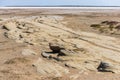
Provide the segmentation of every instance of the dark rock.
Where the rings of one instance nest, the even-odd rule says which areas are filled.
[[[111,69],[111,68],[110,64],[105,62],[101,62],[97,69],[98,71],[105,72],[113,72]]]
[[[64,49],[64,46],[60,44],[56,43],[49,43],[49,46],[51,50],[55,53],[59,53],[61,49]]]

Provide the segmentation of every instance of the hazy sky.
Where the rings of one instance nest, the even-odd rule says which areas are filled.
[[[35,6],[46,5],[85,5],[100,6],[120,6],[120,0],[0,0],[0,6],[20,6],[24,5],[28,6],[31,5]]]

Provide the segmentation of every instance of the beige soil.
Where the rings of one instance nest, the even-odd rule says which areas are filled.
[[[86,55],[80,55],[84,58],[83,61],[91,59],[95,57],[96,60],[101,59],[100,57],[102,56],[102,59],[108,61],[112,61],[110,62],[117,64],[115,65],[120,64],[120,58],[119,60],[120,54],[120,43],[119,41],[120,35],[112,35],[98,32],[90,27],[91,24],[96,24],[101,22],[102,21],[111,20],[116,21],[120,21],[120,11],[118,10],[71,10],[67,10],[61,9],[63,10],[49,9],[44,9],[46,10],[40,9],[14,9],[10,10],[6,9],[1,9],[0,12],[0,80],[120,80],[120,75],[115,73],[107,72],[98,72],[89,70],[82,72],[81,70],[72,68],[66,68],[63,63],[55,61],[56,60],[50,60],[42,57],[41,54],[42,51],[51,51],[48,46],[48,42],[52,41],[57,40],[61,42],[62,41],[70,48],[67,44],[68,43],[79,45],[91,51],[91,52]],[[44,36],[47,40],[47,42],[43,40],[40,40],[44,42],[36,42],[34,45],[34,41],[32,45],[27,44],[31,42],[25,43],[24,42],[24,41],[19,42],[18,40],[13,37],[9,37],[7,38],[4,34],[7,30],[3,29],[3,24],[12,20],[15,21],[12,19],[15,19],[26,22],[31,23],[35,26],[36,25],[41,27],[40,30],[44,32],[40,32],[43,38]],[[38,73],[36,69],[37,68],[32,65],[40,58],[49,63],[54,64],[56,63],[65,68],[69,70],[69,74],[63,74],[62,77],[51,77],[46,75],[42,75]],[[53,24],[49,19],[45,19],[45,20],[43,24],[42,23],[32,22],[33,18],[31,17],[36,17],[43,16],[62,16],[63,20],[57,20],[60,22]],[[34,55],[26,56],[22,54],[21,54],[23,49],[30,49],[34,51],[38,55]],[[77,36],[80,35],[80,40],[76,39],[76,35]],[[61,57],[66,60],[70,57],[64,57],[66,58]],[[35,32],[32,36],[37,35]],[[36,39],[39,37],[41,38],[42,37],[38,35]],[[60,41],[58,38],[59,34],[60,36]],[[92,51],[94,53],[92,54],[89,56]],[[75,56],[75,60],[77,59]],[[35,45],[37,44],[39,44],[40,45]],[[15,34],[12,35],[15,36]],[[72,48],[74,48],[73,45]],[[82,60],[81,57],[80,60]]]

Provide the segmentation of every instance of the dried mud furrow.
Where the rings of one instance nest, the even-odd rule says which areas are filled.
[[[87,42],[88,43],[92,44],[93,45],[98,47],[100,47],[105,49],[108,49],[116,52],[120,52],[120,50],[117,50],[117,49],[112,49],[113,48],[106,47],[102,45],[96,44],[96,43],[94,43],[95,42],[90,41],[81,37],[87,37],[87,36],[84,36],[74,31],[70,30],[67,28],[63,26],[64,28],[58,27],[56,25],[53,24],[51,25],[51,24],[47,24],[46,22],[38,23],[37,24],[43,24],[43,25],[46,25],[72,34],[78,36],[78,39],[82,40],[83,41]],[[9,21],[14,21],[14,19],[9,19],[9,20],[6,20],[1,22],[3,24],[3,23],[6,23],[6,21],[9,22]],[[28,20],[27,23],[31,23],[33,25],[37,27],[37,26],[39,27],[40,26],[35,24],[36,22],[32,22],[33,23],[29,22]],[[65,28],[65,29],[64,29]]]
[[[0,52],[3,51],[14,50],[18,48],[22,48],[26,46],[22,45],[19,45],[19,46],[10,47],[4,48],[0,48]]]
[[[106,47],[102,45],[97,44],[91,41],[87,40],[83,38],[80,38],[82,37],[80,36],[85,37],[85,36],[79,34],[73,31],[68,30],[58,27],[51,25],[50,25],[46,23],[42,23],[49,26],[55,28],[62,30],[75,35],[79,36],[78,39],[82,40],[91,44],[95,46],[107,49],[118,52],[120,52],[120,50],[118,50]]]

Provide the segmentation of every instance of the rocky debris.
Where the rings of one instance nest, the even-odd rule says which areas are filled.
[[[80,57],[79,59],[80,55],[85,54],[85,49],[84,48],[69,50],[71,49],[65,49],[67,48],[60,49],[58,44],[56,45],[53,45],[56,47],[57,45],[57,47],[59,50],[56,54],[58,55],[55,57],[51,56],[50,54],[56,55],[55,54],[54,52],[49,53],[51,54],[47,53],[42,53],[41,55],[46,58],[52,57],[50,58],[54,59],[58,61],[61,61],[66,67],[71,68],[82,70],[87,71],[88,70],[93,71],[97,71],[97,70],[96,66],[98,66],[94,64],[96,63],[90,63],[92,62],[88,63],[90,62],[87,63],[87,60],[85,64],[84,61],[84,59],[83,61]]]
[[[14,27],[16,24],[16,28],[10,29],[6,27],[7,31],[6,29],[5,36],[10,39],[14,39],[16,42],[20,42],[25,43],[29,45],[38,45],[42,47],[42,49],[50,48],[53,51],[50,53],[45,52],[41,53],[41,56],[48,59],[44,59],[45,61],[42,60],[42,61],[36,65],[38,70],[41,74],[45,74],[49,73],[53,71],[52,75],[57,73],[59,76],[59,71],[54,65],[54,61],[56,66],[58,66],[59,63],[69,68],[74,68],[81,71],[93,71],[97,72],[98,71],[97,69],[100,64],[100,61],[105,61],[107,60],[113,64],[111,65],[116,65],[116,67],[113,67],[112,71],[116,73],[120,73],[120,69],[119,65],[120,61],[120,53],[119,55],[120,49],[119,51],[120,46],[119,39],[112,37],[100,35],[95,33],[85,32],[84,31],[76,32],[72,30],[71,30],[64,25],[61,24],[57,18],[45,16],[43,17],[35,17],[29,18],[19,19],[12,21],[10,19],[9,23],[15,24]],[[117,22],[113,22],[107,21],[109,22],[103,22],[99,24],[90,26],[97,30],[105,32],[109,32],[114,34],[119,32],[119,23]],[[25,51],[23,49],[23,55],[33,55],[35,54],[34,51],[29,50]],[[53,57],[50,60],[49,58]],[[46,67],[49,66],[50,66],[50,68]],[[8,23],[4,23],[2,24],[6,24]],[[65,68],[63,67],[62,67],[63,69]]]
[[[60,51],[58,55],[59,56],[73,56],[78,53],[76,53],[72,50],[69,50],[64,49],[60,50]]]
[[[105,62],[101,62],[97,69],[99,70],[97,71],[106,72],[111,72],[116,73],[115,69],[116,67],[109,63]]]
[[[114,63],[108,62],[101,62],[98,67],[97,70],[101,72],[110,72],[119,74],[120,73],[119,69],[120,69],[119,65],[120,67],[120,65]]]
[[[14,30],[18,27],[17,26],[15,22],[9,22],[5,24],[4,23],[3,28],[8,30],[11,31],[9,30]]]
[[[57,17],[56,15],[55,17],[51,16],[37,16],[39,17],[35,17],[27,18],[27,20],[25,19],[16,19],[8,20],[0,24],[2,24],[4,28],[4,29],[8,30],[5,32],[5,36],[8,38],[13,39],[17,42],[19,42],[26,43],[30,45],[34,45],[47,44],[47,43],[57,39],[57,37],[60,38],[64,38],[70,36],[65,34],[67,33],[68,34],[70,34],[66,32],[62,30],[57,29],[52,27],[51,25],[56,25],[54,26],[58,25],[54,23],[56,23],[56,21],[59,21],[59,16]],[[38,20],[42,21],[41,20],[47,23],[41,23],[37,22],[37,20],[40,21]],[[12,26],[14,23],[15,28],[13,29],[8,29],[14,27]],[[59,25],[63,25],[61,24],[59,23]],[[9,28],[7,28],[8,25]],[[60,17],[62,17],[61,15]],[[6,24],[7,26],[5,26]]]
[[[51,58],[52,57],[49,53],[43,52],[40,54],[45,58]]]
[[[10,38],[16,40],[20,40],[22,36],[21,37],[21,32],[18,30],[12,30],[8,32],[5,32],[4,35],[8,38]],[[14,36],[14,34],[15,34],[15,35]]]
[[[79,46],[80,47],[76,46],[78,47],[71,49],[66,48],[68,49],[64,48],[60,49],[59,45],[57,43],[57,45],[58,50],[56,54],[58,55],[55,57],[50,56],[50,54],[54,54],[53,55],[55,54],[54,51],[49,54],[45,55],[47,54],[43,55],[42,53],[43,57],[47,58],[52,57],[52,59],[54,59],[58,61],[61,61],[66,67],[71,68],[77,69],[79,70],[83,70],[83,72],[86,71],[93,71],[97,72],[98,69],[98,71],[102,68],[98,68],[100,60],[99,61],[100,56],[98,57],[96,53],[96,55],[92,53],[91,53],[85,48],[83,48]],[[116,72],[119,70],[119,67],[115,68],[117,67],[113,67],[108,70],[111,70],[111,72],[118,73],[120,72]],[[50,46],[49,44],[49,48],[51,49]],[[107,72],[108,68],[107,70],[108,66],[106,69]],[[96,56],[96,60],[95,58],[94,56]],[[104,69],[103,69],[104,71],[106,70]],[[55,46],[56,48],[56,45],[54,45]],[[64,46],[66,45],[61,45]]]
[[[60,77],[64,74],[68,74],[69,72],[69,70],[63,67],[56,63],[49,62],[45,61],[40,58],[37,60],[38,61],[33,64],[37,69],[37,73],[38,71],[41,75],[50,76]]]
[[[59,53],[61,49],[64,49],[64,46],[62,44],[56,43],[49,43],[49,46],[52,51],[56,53]]]
[[[37,53],[30,49],[23,49],[22,51],[22,55],[27,56],[33,55],[37,55]]]
[[[35,27],[34,26],[34,25],[27,22],[19,21],[15,20],[4,24],[3,27],[4,29],[9,30],[5,32],[4,35],[8,38],[13,39],[17,42],[26,43],[31,44],[33,44],[31,45],[36,44],[37,39],[33,38],[37,36],[34,36],[35,31],[40,29]]]

